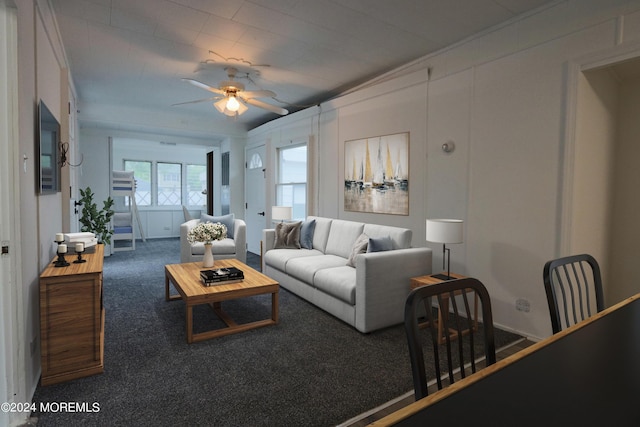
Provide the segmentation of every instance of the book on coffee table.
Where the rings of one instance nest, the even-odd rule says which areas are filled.
[[[239,282],[244,279],[244,275],[242,271],[237,268],[233,267],[228,267],[226,268],[221,268],[217,269],[205,270],[200,271],[200,276],[202,281],[205,286],[209,286],[219,284],[225,284]]]

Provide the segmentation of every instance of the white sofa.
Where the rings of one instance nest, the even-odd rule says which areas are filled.
[[[242,262],[246,262],[246,224],[243,220],[233,218],[233,234],[222,240],[213,242],[212,247],[212,251],[215,259],[224,259],[235,258]],[[201,219],[192,219],[180,225],[180,236],[181,258],[182,263],[199,261],[203,260],[204,248],[204,243],[197,242],[192,244],[188,242],[187,237],[189,230],[200,223]]]
[[[411,248],[412,231],[408,229],[319,217],[308,217],[306,221],[316,220],[311,249],[276,248],[276,229],[263,229],[263,273],[276,280],[285,288],[351,325],[361,332],[366,333],[403,322],[405,300],[410,292],[410,278],[432,273],[432,250],[424,247]],[[389,237],[392,242],[393,250],[361,253],[353,259],[354,267],[347,265],[356,241],[363,233],[370,238],[378,240]]]

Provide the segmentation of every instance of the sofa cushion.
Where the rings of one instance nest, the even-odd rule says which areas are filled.
[[[393,250],[394,246],[393,240],[388,236],[384,237],[378,238],[369,238],[368,241],[367,252],[377,252]]]
[[[351,305],[355,305],[356,299],[356,269],[345,266],[328,268],[317,271],[314,278],[314,286],[318,289],[343,301]]]
[[[316,272],[328,268],[336,267],[345,265],[346,259],[332,255],[320,255],[318,256],[297,257],[289,260],[286,264],[285,272],[291,276],[308,284],[313,285]]]
[[[313,237],[316,223],[315,219],[311,219],[303,222],[301,226],[300,233],[300,244],[301,248],[309,249],[313,249]]]
[[[229,238],[225,238],[225,239],[212,242],[212,252],[214,255],[219,254],[219,255],[228,254],[236,254],[236,245],[234,240]],[[200,242],[196,242],[191,245],[191,251],[192,255],[204,255],[204,243]]]
[[[214,223],[219,222],[225,225],[227,229],[227,236],[232,239],[234,235],[234,224],[235,218],[234,214],[230,214],[222,216],[213,216],[203,213],[200,218],[200,222],[210,222]]]
[[[364,224],[352,221],[338,220],[333,220],[331,224],[331,228],[326,246],[325,253],[342,257],[343,258],[348,259],[351,253],[355,241],[363,232]]]
[[[320,251],[314,250],[306,250],[304,251],[296,249],[273,249],[265,252],[264,257],[265,264],[284,272],[286,269],[287,262],[292,259],[302,257],[323,255]]]
[[[412,231],[408,229],[390,226],[371,224],[365,224],[363,232],[372,238],[390,237],[394,243],[394,249],[405,249],[411,247]]]
[[[274,249],[300,249],[300,232],[301,222],[296,222],[292,223],[277,223],[275,230],[275,242]]]
[[[351,267],[355,267],[355,259],[358,254],[365,253],[367,249],[369,241],[369,237],[363,233],[358,237],[354,243],[346,265]]]
[[[329,218],[319,217],[315,217],[311,216],[306,219],[311,220],[312,219],[316,221],[315,229],[313,235],[313,248],[319,250],[324,253],[326,249],[327,242],[333,220]]]

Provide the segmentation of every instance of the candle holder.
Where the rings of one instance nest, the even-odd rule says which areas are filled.
[[[84,247],[82,251],[78,251],[76,248],[77,258],[73,263],[83,263],[87,262],[87,260],[82,258],[82,255],[85,251]]]
[[[54,242],[58,244],[58,248],[56,252],[58,257],[58,259],[54,262],[54,266],[57,267],[65,267],[70,265],[70,263],[66,261],[65,257],[65,253],[60,252],[60,245],[64,243],[66,241],[64,240],[59,241],[55,240]]]
[[[57,267],[65,267],[70,265],[70,263],[66,261],[64,253],[58,253],[58,259],[55,261],[54,266]]]

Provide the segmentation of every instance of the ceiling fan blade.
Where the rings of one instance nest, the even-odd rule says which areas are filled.
[[[286,109],[279,107],[254,99],[242,99],[246,102],[251,105],[270,111],[280,115],[286,115],[289,113]]]
[[[193,85],[217,94],[226,95],[225,92],[219,89],[213,87],[206,84],[193,79],[185,78],[181,80],[191,83]]]
[[[179,103],[171,104],[171,106],[175,106],[189,104],[198,103],[216,100],[217,99],[219,99],[219,97],[209,97],[211,98],[207,98],[198,100],[183,102]]]
[[[243,91],[239,93],[239,97],[240,96],[245,99],[252,98],[270,97],[271,98],[275,97],[276,95],[273,91],[267,90],[258,90],[256,91]]]

